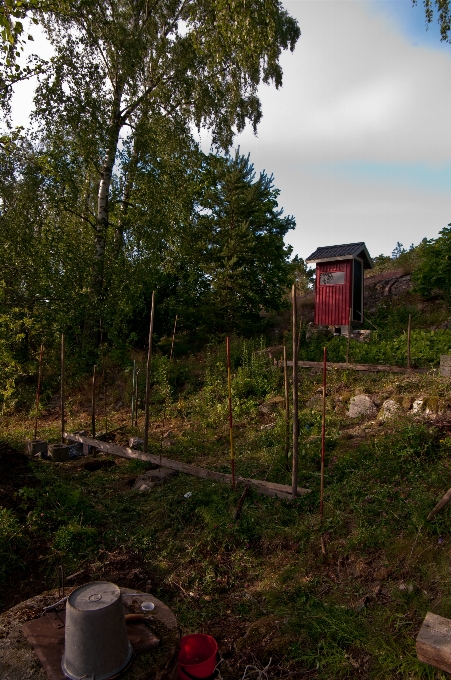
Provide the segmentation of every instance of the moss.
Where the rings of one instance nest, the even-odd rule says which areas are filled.
[[[429,396],[424,399],[423,404],[423,411],[427,413],[432,413],[436,414],[441,410],[441,406],[440,401],[438,396]]]

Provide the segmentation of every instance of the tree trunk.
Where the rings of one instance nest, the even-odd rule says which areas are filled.
[[[103,162],[100,179],[98,194],[97,217],[95,232],[95,244],[92,291],[96,307],[103,304],[105,298],[104,279],[106,247],[109,223],[109,206],[108,206],[111,181],[122,123],[120,112],[122,93],[122,86],[116,86],[112,108],[108,138],[108,145]]]
[[[122,199],[120,213],[114,236],[114,257],[117,258],[123,252],[124,246],[124,232],[126,228],[127,216],[130,198],[133,187],[134,180],[138,157],[137,146],[137,140],[135,136],[127,174]]]

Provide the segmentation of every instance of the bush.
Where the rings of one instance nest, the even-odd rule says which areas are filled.
[[[16,564],[20,561],[17,556],[17,549],[24,545],[24,537],[21,526],[14,514],[11,510],[0,507],[0,582],[4,581],[6,576],[12,565]]]

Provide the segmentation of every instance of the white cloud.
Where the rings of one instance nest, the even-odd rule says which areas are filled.
[[[280,204],[297,219],[298,228],[287,239],[301,256],[307,256],[316,246],[358,240],[366,240],[371,252],[390,252],[397,240],[406,243],[417,242],[425,236],[434,237],[451,219],[451,172],[448,192],[442,185],[435,189],[426,175],[424,187],[418,185],[422,174],[409,186],[408,172],[404,182],[394,182],[392,172],[381,178],[380,166],[419,164],[436,168],[451,161],[451,137],[449,119],[451,108],[451,56],[441,49],[414,47],[387,14],[374,11],[377,3],[364,0],[298,0],[284,3],[288,11],[298,19],[302,34],[294,54],[283,54],[284,86],[279,92],[265,85],[260,88],[264,116],[256,138],[246,129],[236,140],[244,154],[249,151],[256,167],[274,173],[276,186],[281,189]],[[368,171],[360,178],[342,177],[337,169],[341,163],[355,163],[358,172],[359,163],[374,164],[374,179]],[[413,9],[406,2],[406,11]]]
[[[451,146],[448,119],[451,108],[451,88],[447,87],[451,74],[451,58],[442,52],[414,47],[391,26],[387,17],[366,12],[366,2],[350,2],[346,0],[299,0],[285,3],[289,12],[298,19],[302,33],[294,54],[283,55],[284,87],[277,94],[273,88],[261,87],[264,117],[259,130],[259,143],[269,147],[275,144],[289,156],[300,155],[307,160],[363,158],[377,160],[440,162],[451,157]],[[246,131],[241,138],[250,141],[251,131]]]

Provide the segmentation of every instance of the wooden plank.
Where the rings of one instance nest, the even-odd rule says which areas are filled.
[[[76,441],[96,448],[104,452],[129,459],[136,459],[150,462],[160,464],[165,467],[187,474],[206,479],[210,479],[232,485],[232,477],[230,474],[217,472],[178,461],[143,452],[111,443],[104,442],[75,434],[65,433],[65,437],[71,441]],[[236,484],[243,485],[249,485],[260,494],[290,500],[292,499],[291,486],[260,480],[236,477]],[[304,495],[310,493],[310,489],[306,489],[298,487],[298,495]]]
[[[451,489],[449,489],[446,493],[433,509],[429,514],[427,518],[427,520],[431,520],[435,515],[436,514],[448,504],[451,499]]]
[[[387,372],[413,374],[423,374],[427,373],[432,369],[426,368],[410,368],[395,366],[380,365],[360,364],[334,363],[328,362],[328,370],[336,369],[345,370],[370,371],[375,372]],[[298,366],[304,368],[322,368],[323,362],[305,361],[298,361]],[[278,361],[277,364],[279,367],[283,367],[283,361]],[[287,365],[292,366],[293,362],[288,360]]]
[[[429,664],[447,672],[451,674],[451,621],[428,611],[416,640],[416,648],[418,659],[423,662]]]

